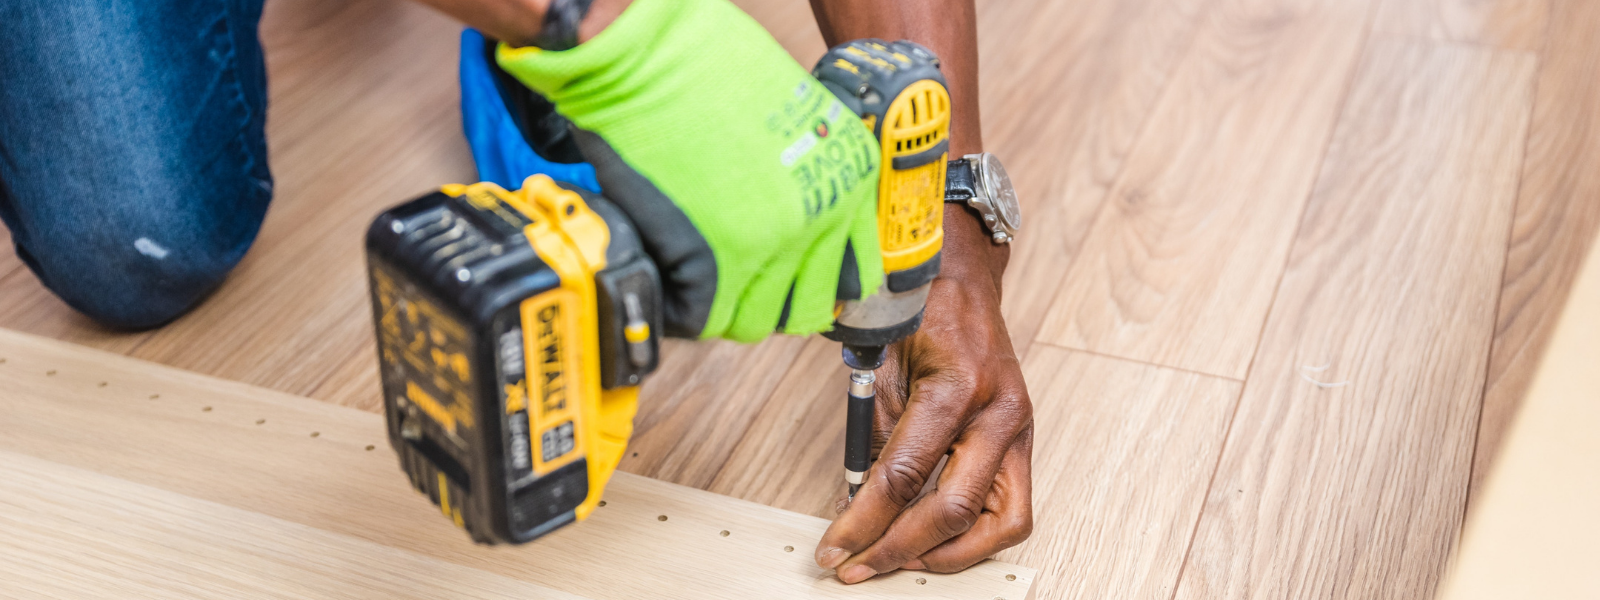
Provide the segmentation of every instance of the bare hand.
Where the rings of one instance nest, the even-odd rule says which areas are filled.
[[[1030,463],[1033,427],[1031,403],[1000,312],[998,274],[948,263],[930,293],[924,323],[917,334],[890,348],[885,365],[878,370],[875,445],[882,448],[859,493],[825,533],[816,551],[816,561],[825,568],[835,568],[844,583],[854,583],[898,569],[957,572],[1026,539],[1032,530]],[[949,457],[933,491],[918,497],[945,455]],[[979,253],[951,253],[947,245],[947,259],[980,260]]]

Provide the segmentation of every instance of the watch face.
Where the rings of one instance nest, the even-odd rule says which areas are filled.
[[[995,211],[1007,230],[1014,231],[1019,229],[1021,220],[1019,202],[1008,175],[998,159],[992,154],[984,153],[980,172],[981,184]]]

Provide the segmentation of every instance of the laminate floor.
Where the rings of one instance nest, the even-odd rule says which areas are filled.
[[[1600,225],[1600,7],[1582,0],[979,0],[985,147],[1006,159],[1028,218],[1006,277],[1006,318],[1036,405],[1034,536],[1000,558],[1038,569],[1040,598],[1426,598],[1438,587],[1470,502],[1527,387],[1575,274]],[[197,310],[159,331],[130,334],[101,330],[50,296],[11,254],[0,255],[0,325],[349,406],[376,409],[377,384],[359,240],[374,213],[441,183],[473,179],[456,100],[457,25],[425,8],[390,0],[272,0],[263,26],[273,93],[268,126],[278,196],[257,244],[222,289]],[[646,384],[627,471],[826,517],[841,494],[842,372],[834,343],[775,337],[757,345],[670,342],[663,369]],[[738,0],[805,65],[825,49],[804,1]]]

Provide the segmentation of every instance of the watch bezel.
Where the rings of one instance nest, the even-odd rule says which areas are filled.
[[[1020,204],[1003,165],[993,153],[982,153],[964,156],[972,173],[974,182],[974,197],[968,200],[968,204],[979,211],[987,228],[991,231],[996,243],[1009,243],[1020,228]]]

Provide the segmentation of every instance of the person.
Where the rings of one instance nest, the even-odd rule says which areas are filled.
[[[641,232],[667,286],[667,329],[674,335],[755,340],[777,330],[803,335],[827,329],[845,257],[852,256],[863,290],[875,290],[883,272],[876,252],[848,252],[848,247],[875,245],[873,173],[842,169],[828,173],[834,196],[819,208],[800,201],[815,183],[769,157],[794,135],[789,120],[839,118],[807,94],[827,93],[750,18],[722,0],[420,0],[505,43],[494,52],[499,68],[552,102],[571,122],[607,196],[622,195],[631,217],[652,223]],[[72,2],[0,1],[0,213],[21,259],[47,287],[73,308],[115,329],[160,327],[202,301],[246,252],[257,232],[273,192],[265,141],[266,73],[257,31],[262,0]],[[1010,255],[966,205],[946,204],[943,260],[919,333],[895,345],[879,375],[876,426],[882,448],[864,486],[818,542],[816,561],[849,584],[898,569],[958,571],[1025,539],[1031,531],[1032,406],[1000,310],[1001,278]],[[971,0],[900,2],[812,0],[813,13],[828,45],[869,37],[917,41],[940,56],[952,96],[951,157],[981,153],[975,15]],[[829,138],[849,151],[877,153],[853,132]],[[919,495],[945,457],[935,491]],[[852,118],[832,126],[865,128]]]

